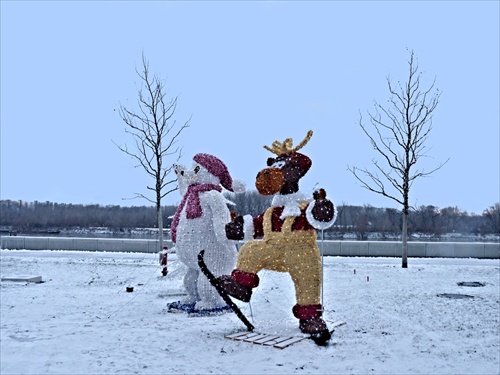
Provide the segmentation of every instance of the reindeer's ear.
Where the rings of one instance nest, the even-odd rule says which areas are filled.
[[[301,171],[300,176],[304,176],[310,168],[312,164],[312,163],[311,159],[307,156],[303,154],[296,152],[295,151],[292,155],[292,161],[299,169]]]
[[[276,161],[276,159],[274,158],[268,158],[267,161],[267,166],[269,166],[273,165]]]

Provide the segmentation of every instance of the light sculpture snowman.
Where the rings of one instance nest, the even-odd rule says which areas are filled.
[[[225,225],[232,219],[228,206],[229,201],[222,194],[223,189],[233,192],[233,181],[225,164],[215,156],[203,153],[194,155],[191,170],[181,166],[173,166],[178,178],[179,189],[183,198],[174,215],[171,227],[171,239],[174,244],[178,260],[188,268],[184,278],[184,285],[187,295],[182,300],[167,304],[170,312],[184,311],[189,314],[200,315],[210,315],[231,311],[199,268],[197,258],[201,250],[205,250],[205,262],[214,275],[219,276],[229,273],[235,267],[237,254],[236,242],[226,238]],[[238,185],[237,190],[242,191],[244,186]]]

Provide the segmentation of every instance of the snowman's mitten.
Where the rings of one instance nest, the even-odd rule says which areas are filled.
[[[226,233],[226,237],[231,240],[243,240],[244,236],[244,232],[243,228],[244,220],[242,216],[236,216],[230,223],[226,224],[225,229]]]

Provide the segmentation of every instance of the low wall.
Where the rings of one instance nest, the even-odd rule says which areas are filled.
[[[67,237],[40,237],[18,236],[1,236],[1,249],[22,250],[60,250],[83,251],[130,252],[158,253],[158,240],[140,239],[89,238]],[[408,242],[408,257],[415,257],[473,258],[500,259],[500,243],[464,242]],[[402,243],[395,241],[336,241],[327,240],[318,241],[318,245],[326,256],[400,257],[402,252]],[[173,248],[172,241],[164,241],[164,247]]]
[[[105,238],[91,238],[69,237],[42,237],[20,236],[1,236],[1,248],[4,249],[18,250],[22,249],[29,250],[57,250],[80,251],[94,251],[117,252],[132,252],[157,253],[159,249],[158,240],[142,239],[127,239]],[[171,241],[164,241],[164,246],[171,247],[173,246]]]
[[[500,258],[500,243],[460,242],[408,242],[408,257],[416,257],[431,258],[435,257],[452,258],[471,258],[494,259]],[[341,256],[357,256],[380,257],[401,257],[402,251],[402,243],[395,241],[324,241],[324,255]],[[321,242],[318,242],[318,246],[322,246]]]

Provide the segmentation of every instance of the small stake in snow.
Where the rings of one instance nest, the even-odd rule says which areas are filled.
[[[367,282],[369,282],[369,276],[367,276]]]

